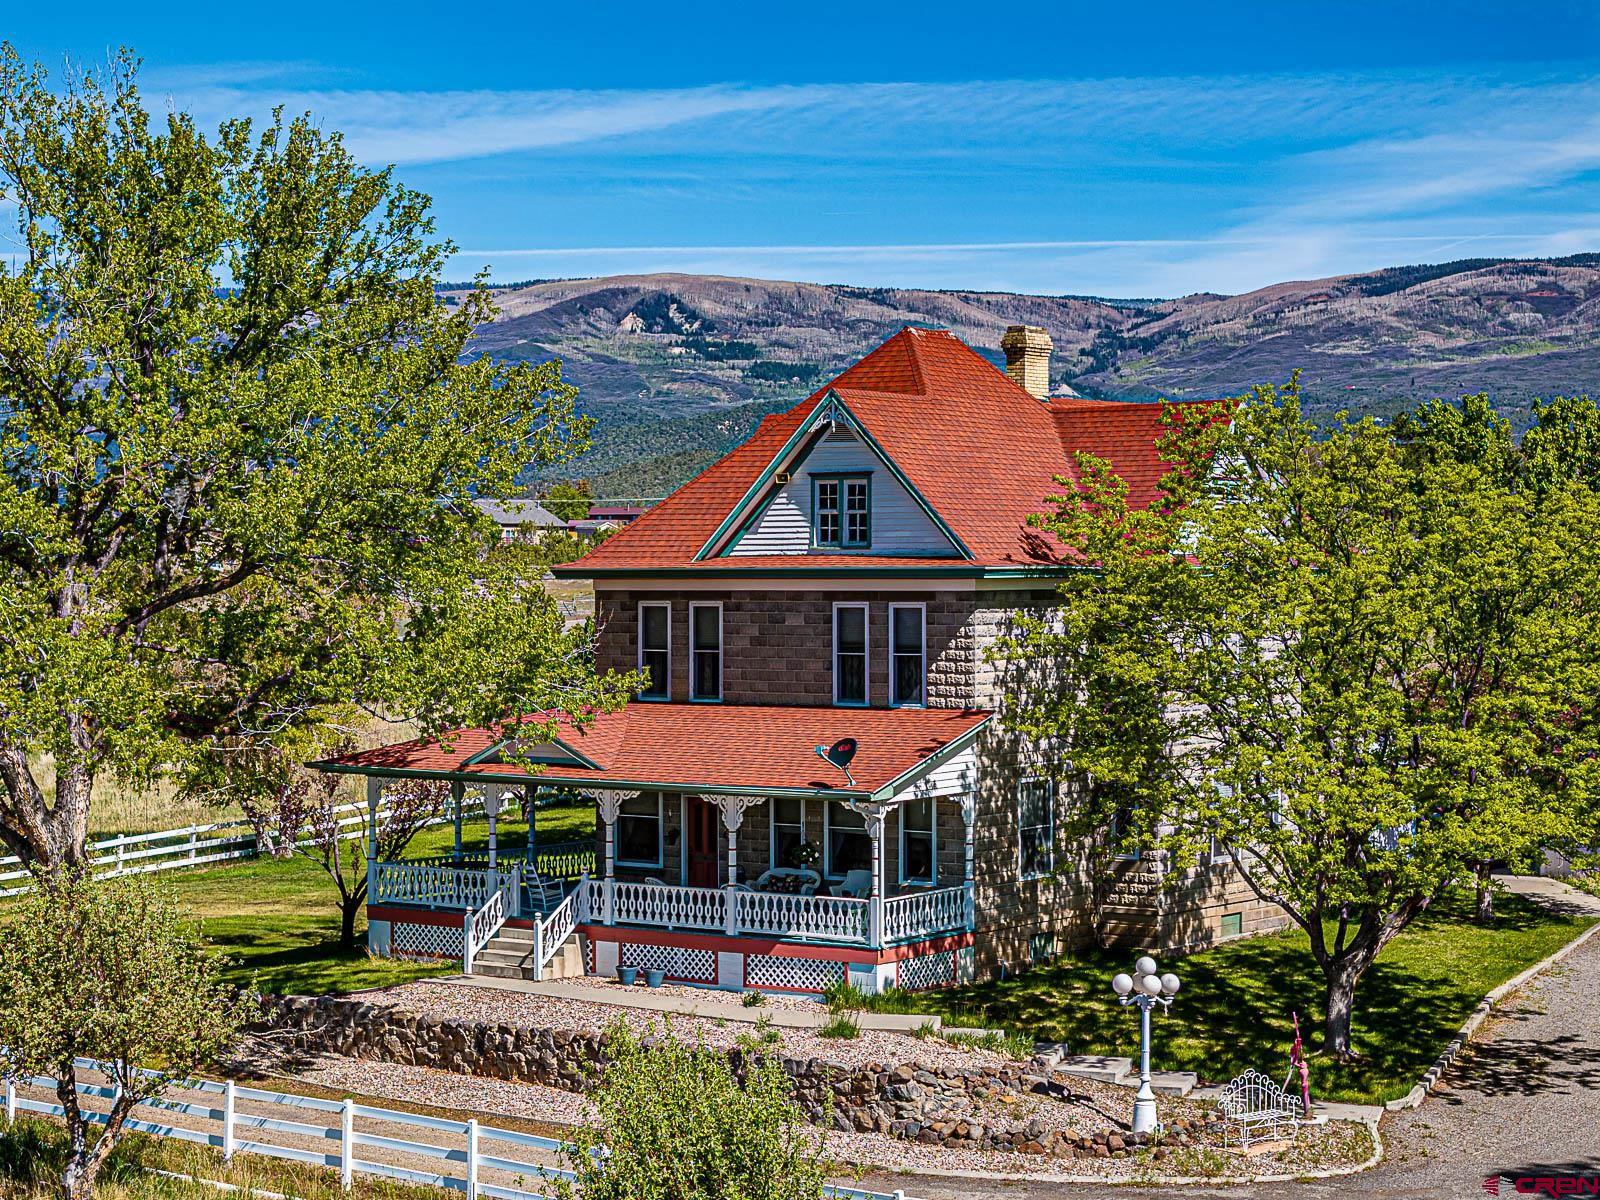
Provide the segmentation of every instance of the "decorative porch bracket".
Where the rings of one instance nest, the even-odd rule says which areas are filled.
[[[602,920],[605,925],[615,925],[615,825],[623,803],[642,794],[640,790],[596,789],[591,791],[596,801],[598,813],[604,825],[604,875],[602,881]]]

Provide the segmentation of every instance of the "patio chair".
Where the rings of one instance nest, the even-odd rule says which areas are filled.
[[[754,891],[767,891],[776,880],[786,878],[794,878],[800,880],[797,894],[807,896],[815,895],[822,882],[821,876],[815,871],[808,868],[774,867],[765,871],[755,880]]]
[[[871,893],[872,877],[870,870],[856,869],[847,872],[842,881],[832,887],[832,895],[837,896],[847,896],[858,899],[867,899]]]

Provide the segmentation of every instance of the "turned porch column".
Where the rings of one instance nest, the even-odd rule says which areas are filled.
[[[970,789],[960,796],[960,806],[964,829],[964,866],[963,879],[965,928],[969,933],[975,929],[975,821],[976,789]]]
[[[367,834],[367,895],[369,904],[376,898],[376,858],[378,847],[378,810],[381,805],[383,785],[382,778],[370,775],[367,780],[368,823]]]
[[[740,930],[738,904],[739,893],[732,887],[737,881],[737,834],[742,825],[746,809],[765,801],[765,796],[721,796],[716,800],[726,832],[727,846],[727,874],[725,886],[725,931],[730,936],[737,936]]]
[[[640,792],[609,789],[594,791],[599,816],[604,825],[602,900],[602,921],[608,925],[615,925],[615,826],[621,807],[625,800],[638,796]]]
[[[883,935],[884,856],[882,843],[886,815],[881,808],[866,811],[865,818],[866,829],[871,845],[871,879],[868,901],[868,944],[875,948],[881,947]]]
[[[463,832],[463,816],[465,785],[461,780],[451,781],[451,795],[453,811],[454,841],[454,856],[458,861],[462,854]]]

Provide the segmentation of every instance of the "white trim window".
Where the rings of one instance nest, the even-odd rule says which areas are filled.
[[[841,706],[865,706],[869,704],[869,611],[866,603],[842,602],[833,605],[833,658],[834,704]]]
[[[925,638],[926,618],[925,605],[918,603],[896,603],[889,605],[889,669],[890,703],[892,707],[922,707],[926,705],[926,663]]]
[[[649,674],[637,697],[642,700],[669,700],[671,692],[670,670],[671,656],[671,602],[640,602],[638,606],[638,635],[637,668]]]
[[[824,836],[825,850],[824,873],[828,878],[841,879],[851,870],[870,870],[872,865],[871,840],[866,829],[865,815],[841,801],[829,800],[824,807]]]
[[[909,799],[899,807],[899,879],[902,884],[935,884],[937,875],[937,827],[936,799],[930,796]]]
[[[698,701],[720,701],[723,697],[723,610],[721,602],[692,602],[689,607],[690,637],[690,699]]]
[[[659,868],[663,866],[663,836],[664,824],[663,797],[661,793],[644,793],[623,801],[616,822],[616,861],[619,866],[646,868]]]
[[[798,847],[806,841],[805,818],[805,801],[803,797],[774,797],[769,804],[770,817],[769,834],[769,867],[796,867],[793,857]]]
[[[1021,780],[1018,786],[1019,872],[1023,879],[1037,878],[1051,873],[1054,863],[1054,784],[1049,778],[1034,777]]]

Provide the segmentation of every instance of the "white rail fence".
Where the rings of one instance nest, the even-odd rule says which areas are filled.
[[[108,838],[87,843],[87,852],[92,870],[104,876],[157,872],[255,856],[262,850],[253,827],[245,819]],[[32,876],[16,856],[0,857],[0,898],[20,894],[32,888]],[[366,803],[354,802],[334,808],[341,839],[355,839],[363,834],[368,817]],[[441,815],[428,823],[434,825],[451,822],[454,815]]]
[[[135,1111],[151,1112],[152,1119],[128,1119],[129,1131],[215,1148],[226,1162],[239,1154],[253,1154],[336,1170],[347,1190],[358,1173],[460,1192],[472,1200],[543,1200],[545,1193],[528,1190],[529,1183],[556,1179],[575,1180],[574,1173],[558,1164],[569,1159],[572,1143],[484,1124],[474,1119],[460,1121],[359,1104],[349,1098],[338,1101],[247,1088],[230,1081],[197,1079],[176,1083],[166,1097],[143,1102]],[[4,1113],[9,1125],[20,1112],[62,1118],[62,1105],[21,1093],[35,1090],[54,1096],[56,1079],[36,1076],[4,1081]],[[907,1200],[903,1191],[887,1193],[829,1185],[824,1192],[833,1200]],[[116,1092],[111,1084],[77,1083],[79,1096],[110,1103]],[[104,1125],[107,1116],[84,1105],[87,1120]],[[99,1072],[96,1063],[78,1059],[79,1071]]]

